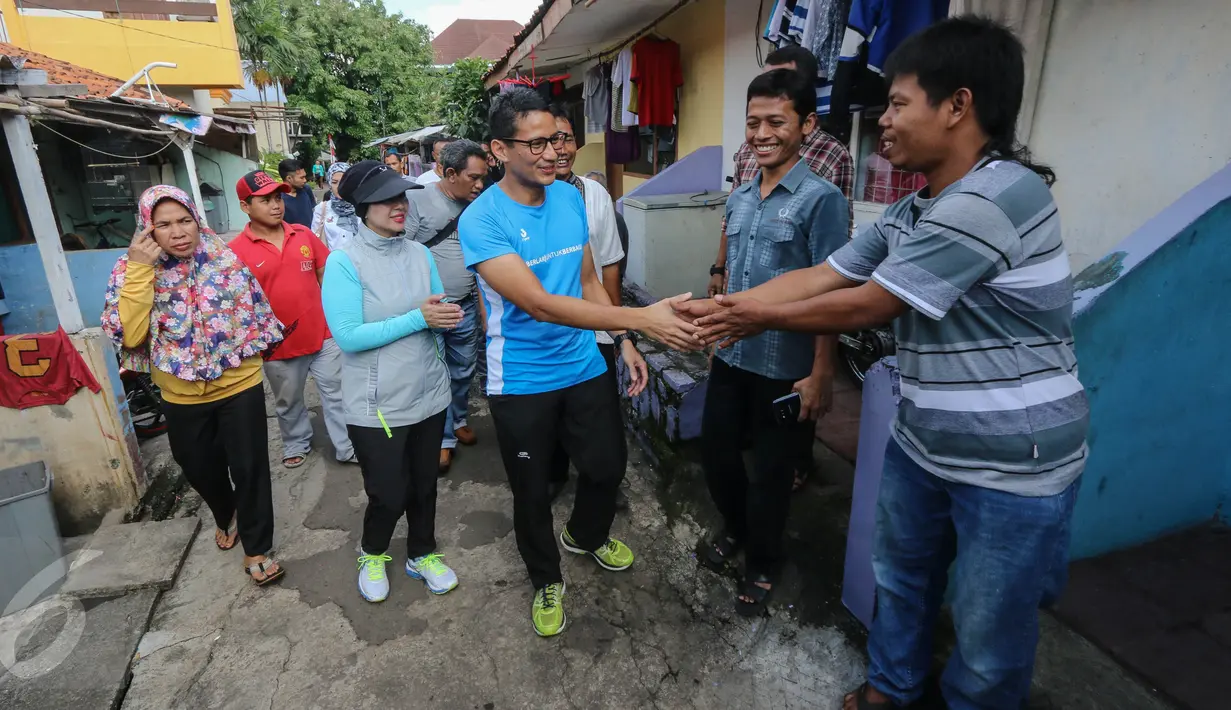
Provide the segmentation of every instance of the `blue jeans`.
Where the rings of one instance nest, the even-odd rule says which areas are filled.
[[[957,644],[940,681],[943,694],[951,710],[1020,710],[1029,694],[1038,635],[1038,609],[1055,601],[1066,581],[1070,522],[1080,479],[1062,493],[1046,497],[1029,497],[943,480],[922,468],[892,438],[887,447],[878,501],[873,567],[877,586],[875,614],[868,640],[869,683],[901,706],[919,699],[932,663],[933,633],[949,580],[949,565],[954,562],[952,608]]]
[[[478,308],[475,296],[471,295],[458,302],[464,311],[463,319],[456,329],[438,333],[437,337],[451,380],[451,401],[447,410],[441,448],[446,449],[456,448],[458,442],[454,434],[455,430],[467,425],[468,401],[472,377],[476,367],[479,332],[478,327]]]

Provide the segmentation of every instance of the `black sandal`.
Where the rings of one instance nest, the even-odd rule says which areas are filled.
[[[234,548],[238,542],[237,529],[236,521],[233,519],[226,531],[217,527],[215,537],[215,544],[218,549],[224,551],[228,551]],[[234,536],[230,543],[225,545],[219,540],[218,532],[221,532],[224,539]]]
[[[741,593],[736,598],[736,609],[738,614],[745,617],[754,617],[762,615],[766,612],[769,601],[772,596],[772,586],[768,590],[757,583],[771,584],[772,580],[767,576],[762,574],[752,578],[747,578],[743,581]],[[748,597],[754,601],[745,601],[744,597]]]
[[[845,702],[853,696],[855,700],[857,710],[891,710],[901,707],[892,701],[876,702],[872,702],[867,699],[866,694],[868,687],[868,683],[866,682],[854,691],[845,695],[843,699],[843,707],[845,707]]]
[[[696,549],[697,558],[701,565],[714,572],[721,574],[725,573],[729,568],[740,547],[740,543],[724,532],[715,538],[708,540],[701,540]]]

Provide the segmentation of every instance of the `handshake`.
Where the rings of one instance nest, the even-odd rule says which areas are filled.
[[[754,299],[741,298],[737,295],[718,295],[713,298],[693,300],[691,292],[663,300],[639,310],[644,323],[635,329],[677,350],[694,351],[716,344],[721,348],[730,346],[742,339],[756,335],[766,329],[759,324],[763,305]]]

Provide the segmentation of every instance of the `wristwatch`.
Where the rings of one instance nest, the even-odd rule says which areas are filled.
[[[628,341],[632,343],[636,347],[636,339],[634,333],[631,331],[627,331],[621,334],[613,336],[614,344],[616,348],[622,348],[623,342]]]
[[[726,275],[726,271],[725,266],[712,265],[710,269],[710,276]]]

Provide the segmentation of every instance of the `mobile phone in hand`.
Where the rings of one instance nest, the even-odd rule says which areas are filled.
[[[454,304],[458,302],[458,300],[454,298],[447,296],[441,297],[440,303],[447,304]]]
[[[786,426],[791,424],[798,423],[800,414],[802,410],[802,400],[800,394],[796,392],[792,393],[774,400],[772,404],[772,411],[775,422],[780,426]]]

